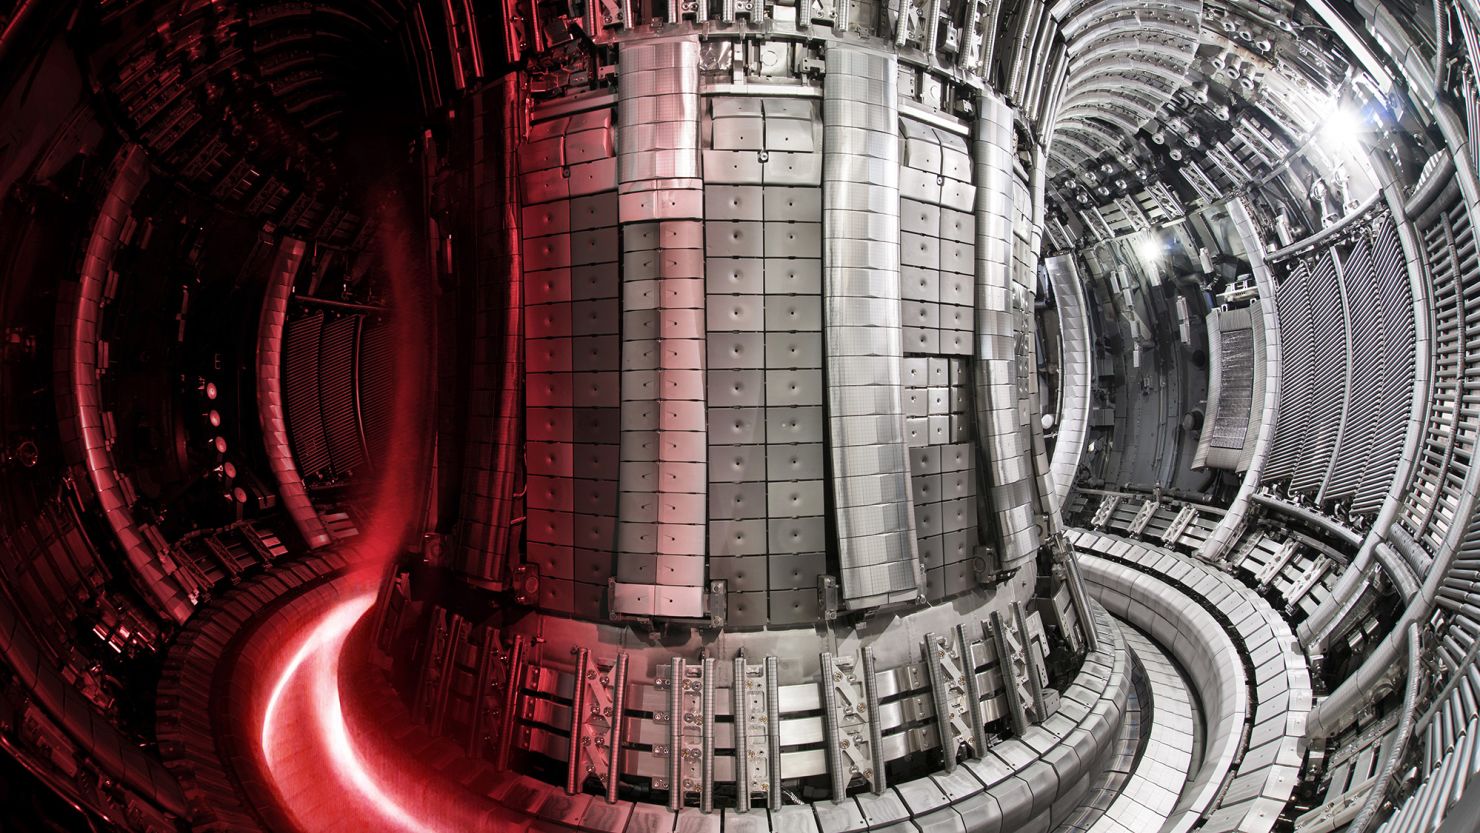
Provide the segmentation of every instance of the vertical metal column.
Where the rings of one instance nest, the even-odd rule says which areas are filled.
[[[823,402],[821,190],[822,149],[819,103],[808,98],[724,95],[708,96],[709,130],[704,150],[709,442],[710,580],[726,580],[727,626],[738,627],[814,622],[819,616],[817,578],[827,570],[826,555]]]
[[[975,388],[978,431],[988,508],[996,523],[999,568],[1010,569],[1033,557],[1041,541],[1034,512],[1035,485],[1030,435],[1019,414],[1018,347],[1012,286],[1013,240],[1013,113],[1004,101],[992,94],[982,94],[972,157],[977,167],[977,244],[976,337]]]
[[[899,277],[899,158],[897,73],[895,57],[833,42],[827,48],[824,93],[824,322],[832,489],[836,514],[842,598],[851,610],[914,600],[923,584],[907,458],[902,383],[901,295]]]
[[[617,578],[612,597],[613,614],[669,618],[697,618],[705,614],[707,455],[704,372],[705,348],[703,245],[703,188],[699,168],[698,42],[692,36],[631,44],[622,48],[618,92],[618,150],[619,210],[623,241],[622,436]]]
[[[553,612],[599,614],[614,572],[613,541],[617,514],[618,446],[620,440],[619,275],[618,201],[611,107],[604,104],[569,116],[535,110],[526,143],[520,147],[523,252],[525,452],[523,456],[528,469],[525,568],[538,581],[540,609]],[[488,491],[487,482],[473,481],[469,494]]]
[[[629,655],[624,651],[618,658],[613,670],[612,687],[611,715],[607,745],[609,757],[606,778],[606,799],[608,803],[616,803],[619,787],[619,776],[622,770],[623,743],[625,739],[624,726],[626,721],[625,708]]]
[[[484,151],[486,171],[475,184],[478,194],[492,193],[477,202],[478,223],[485,233],[476,243],[474,329],[479,353],[501,343],[497,361],[473,362],[470,385],[474,391],[468,443],[459,547],[455,554],[458,569],[484,586],[505,587],[511,555],[517,559],[518,533],[514,519],[526,511],[516,494],[525,476],[520,439],[525,415],[521,406],[525,368],[525,272],[518,158],[515,149],[523,138],[525,114],[523,81],[513,72],[499,81],[486,95],[474,97],[476,118],[485,120],[484,139],[496,153]],[[564,211],[564,202],[545,207],[547,212]]]

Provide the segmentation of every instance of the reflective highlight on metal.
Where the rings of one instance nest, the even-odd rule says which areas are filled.
[[[893,57],[835,44],[827,48],[823,101],[824,158],[823,205],[825,332],[833,502],[836,509],[841,596],[850,609],[906,601],[917,594],[922,576],[909,483],[901,373],[900,234],[898,227],[900,188],[896,68]]]

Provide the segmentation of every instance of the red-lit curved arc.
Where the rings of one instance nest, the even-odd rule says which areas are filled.
[[[292,646],[276,675],[262,715],[260,740],[263,763],[283,809],[304,833],[372,830],[399,833],[445,833],[499,829],[506,826],[487,816],[488,806],[456,792],[456,785],[440,781],[433,773],[414,770],[407,761],[391,761],[356,742],[360,731],[377,731],[385,727],[351,727],[346,720],[340,691],[340,661],[352,629],[374,602],[373,592],[335,603],[302,629],[300,640]]]

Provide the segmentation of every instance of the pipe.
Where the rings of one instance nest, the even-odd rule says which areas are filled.
[[[1378,562],[1397,587],[1404,601],[1407,602],[1417,595],[1419,589],[1417,579],[1405,560],[1387,542],[1378,544],[1374,548],[1374,554]]]
[[[1376,191],[1360,203],[1358,207],[1344,215],[1328,226],[1289,245],[1269,253],[1265,260],[1270,263],[1280,262],[1295,256],[1312,251],[1334,241],[1351,228],[1358,220],[1367,215],[1383,194]]]
[[[388,308],[381,305],[348,302],[315,297],[310,295],[295,295],[290,298],[294,301],[308,305],[337,309],[377,314],[387,312]]]
[[[1265,494],[1255,494],[1252,499],[1255,503],[1302,520],[1325,531],[1351,545],[1360,545],[1361,540],[1355,532],[1339,523],[1334,519],[1310,508]]]
[[[1433,62],[1433,77],[1436,96],[1442,91],[1445,79],[1444,67],[1447,60],[1447,27],[1448,18],[1443,0],[1433,0],[1432,4],[1435,29],[1435,52]]]
[[[4,59],[12,47],[21,40],[19,34],[24,25],[28,25],[34,13],[40,7],[47,5],[33,0],[22,0],[19,4],[11,13],[9,19],[0,30],[0,60]]]
[[[1378,693],[1387,679],[1397,671],[1404,646],[1404,638],[1410,627],[1419,625],[1432,614],[1440,588],[1452,565],[1459,548],[1447,540],[1446,545],[1427,574],[1423,586],[1410,602],[1399,620],[1380,644],[1364,661],[1361,667],[1311,710],[1307,718],[1308,736],[1312,741],[1332,736],[1348,726],[1359,710],[1376,702]],[[1473,478],[1468,478],[1467,486],[1473,500]],[[1464,525],[1455,525],[1461,533]]]
[[[1399,550],[1390,543],[1383,542],[1372,548],[1373,552],[1382,568],[1387,573],[1405,603],[1413,600],[1413,596],[1418,595],[1418,576]]]
[[[1387,751],[1375,781],[1357,815],[1348,828],[1349,833],[1367,833],[1375,821],[1378,808],[1386,794],[1399,761],[1411,738],[1414,722],[1414,714],[1420,681],[1421,642],[1418,623],[1411,623],[1407,630],[1408,675],[1401,715],[1395,736]]]
[[[258,323],[256,358],[256,386],[257,412],[268,462],[278,484],[278,492],[286,512],[310,550],[328,545],[333,539],[307,494],[289,439],[283,396],[283,344],[288,305],[295,279],[306,251],[305,241],[285,237],[280,241],[271,269]]]
[[[1045,453],[1044,429],[1040,420],[1030,419],[1028,423],[1036,485],[1040,503],[1039,510],[1044,518],[1043,527],[1048,536],[1062,533],[1064,526],[1061,510],[1062,502],[1058,495],[1049,459]],[[1032,156],[1033,167],[1030,176],[1030,263],[1024,281],[1032,292],[1037,286],[1036,276],[1040,265],[1046,205],[1048,155],[1045,145],[1036,144]],[[1029,392],[1041,401],[1038,395],[1038,379],[1035,373],[1029,384]]]

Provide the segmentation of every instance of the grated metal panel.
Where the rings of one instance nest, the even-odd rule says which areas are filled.
[[[304,478],[323,477],[330,469],[330,453],[319,405],[319,382],[320,342],[325,320],[323,314],[314,314],[287,322],[284,335],[283,372],[286,419],[293,450]]]
[[[357,316],[343,316],[330,321],[324,326],[320,346],[319,371],[319,405],[333,469],[341,477],[353,474],[365,461],[365,452],[360,427],[356,390],[356,348],[361,318]]]

